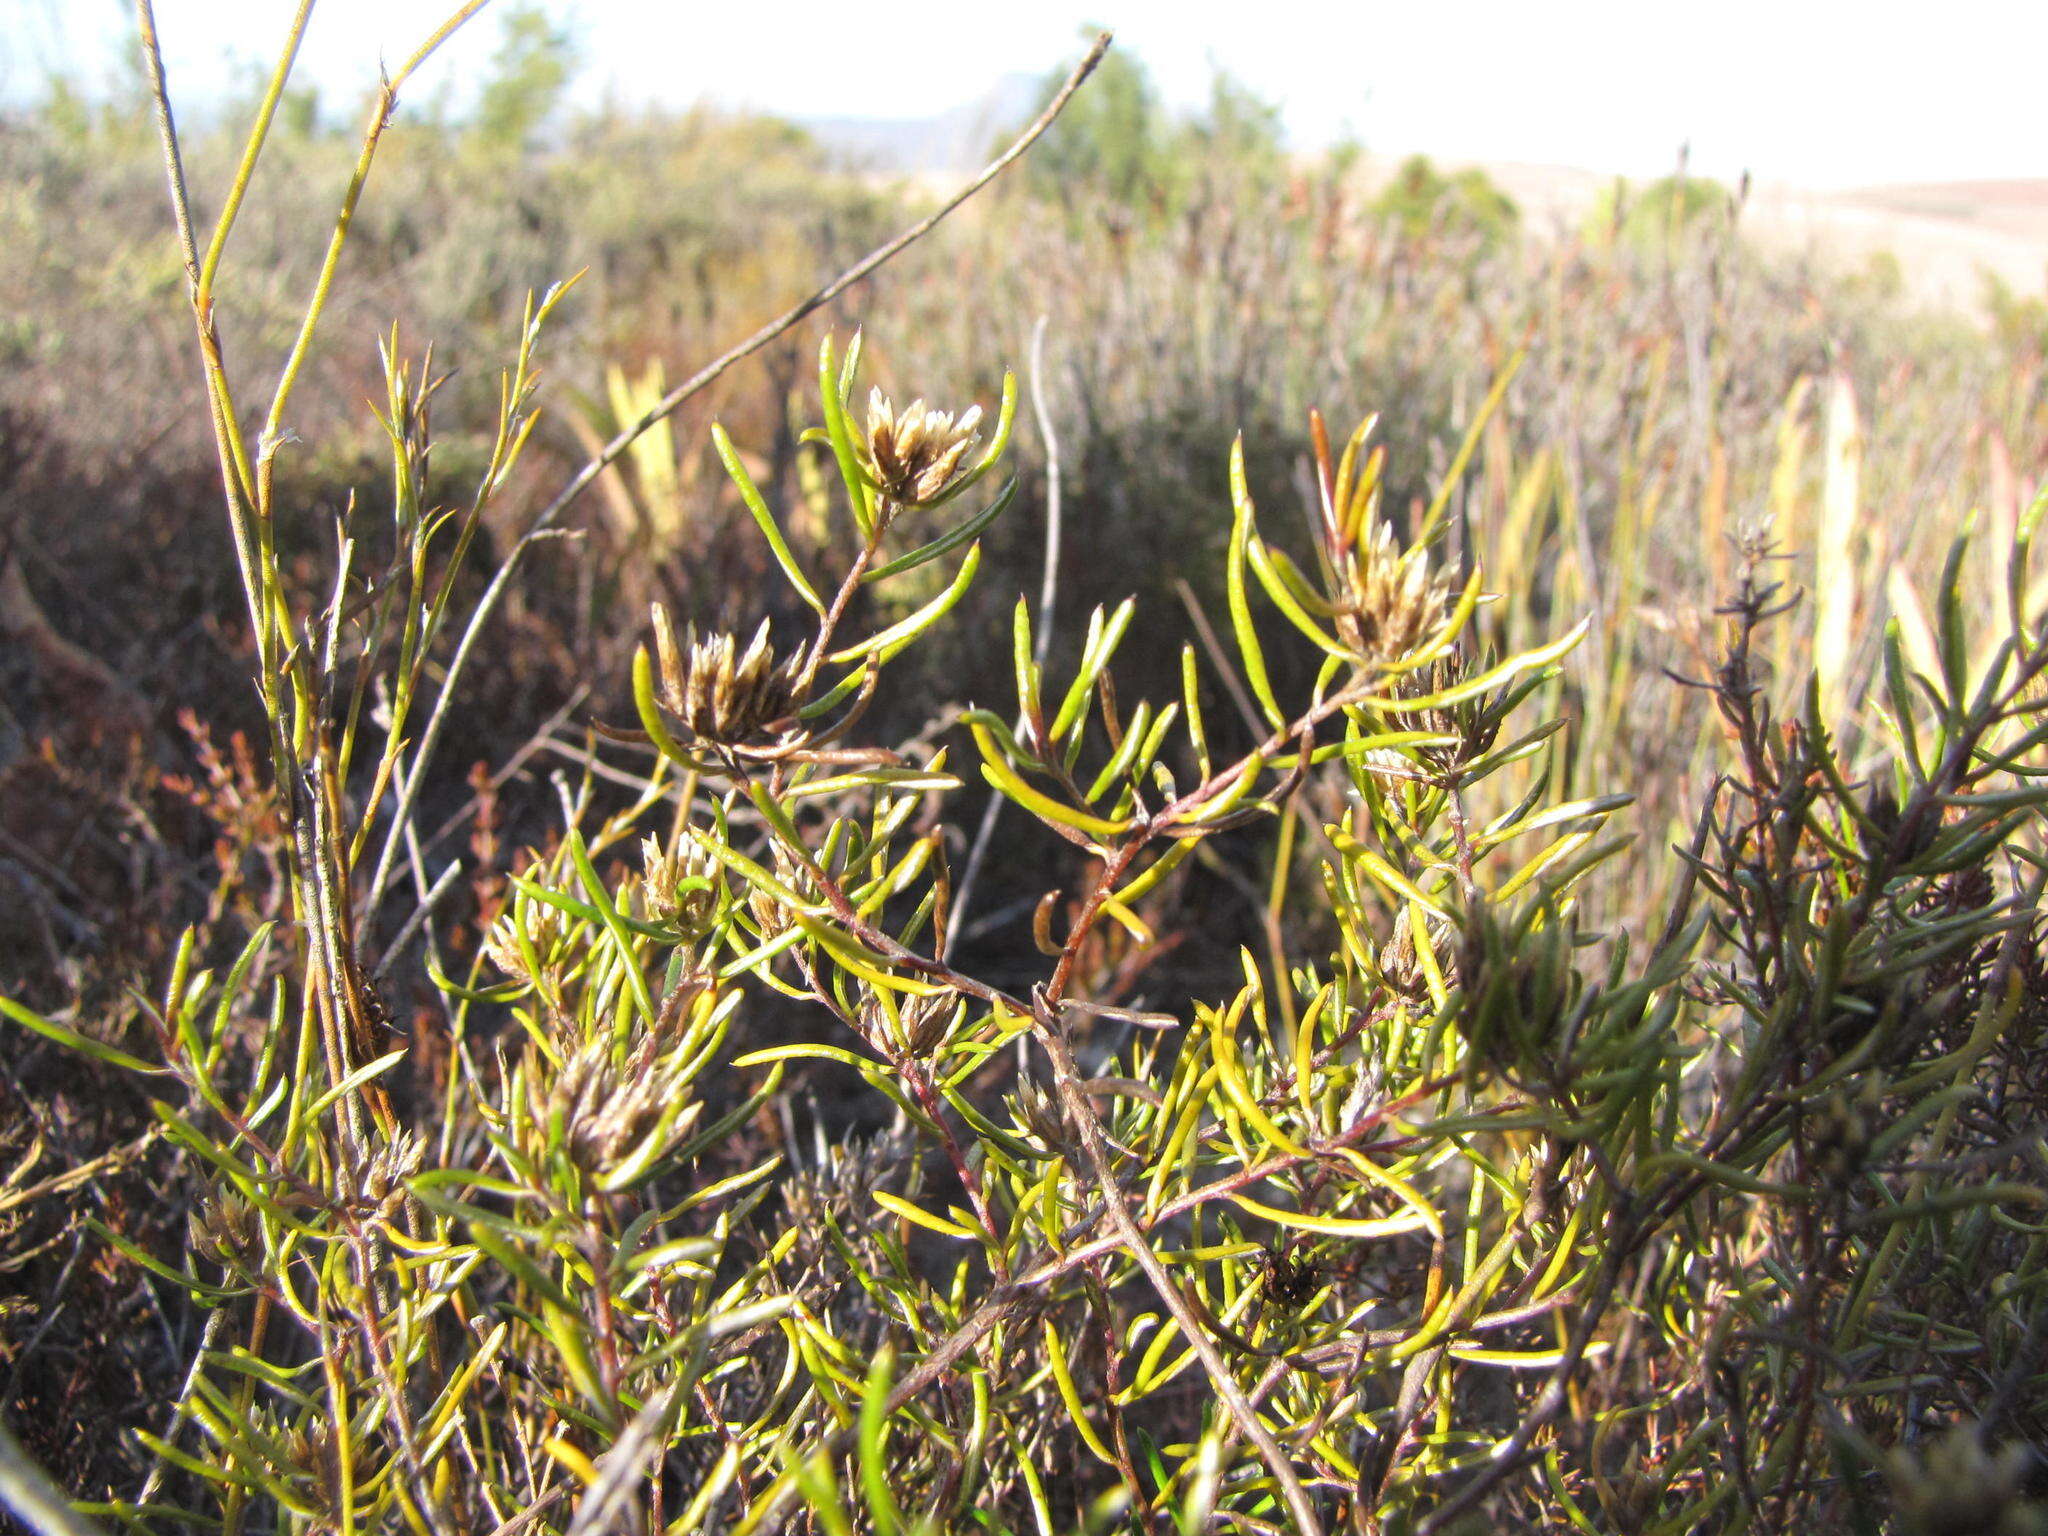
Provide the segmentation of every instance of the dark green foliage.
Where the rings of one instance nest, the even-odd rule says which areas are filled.
[[[1021,180],[1035,195],[1078,212],[1114,210],[1119,218],[1149,223],[1183,211],[1191,204],[1229,191],[1240,195],[1280,184],[1287,174],[1279,112],[1220,70],[1213,80],[1210,99],[1202,111],[1181,119],[1165,107],[1143,65],[1134,58],[1113,52],[1024,167]],[[1050,98],[1068,72],[1063,69],[1048,77],[1040,105]]]
[[[1122,208],[1154,211],[1167,201],[1180,170],[1172,158],[1167,118],[1145,67],[1133,57],[1113,52],[1099,69],[1089,91],[1072,106],[1027,165],[1023,175],[1041,195],[1077,200],[1096,198]],[[1050,101],[1066,73],[1064,69],[1046,80],[1038,108]]]
[[[1516,206],[1481,169],[1470,167],[1445,176],[1426,156],[1417,155],[1407,158],[1375,199],[1374,210],[1395,223],[1412,240],[1431,236],[1475,241],[1484,248],[1494,248],[1514,235],[1520,214]]]
[[[576,49],[569,31],[552,23],[545,9],[536,4],[519,4],[505,12],[501,22],[501,39],[493,57],[490,73],[481,83],[474,113],[474,132],[488,148],[517,155],[530,147],[545,124],[555,115],[576,68]]]

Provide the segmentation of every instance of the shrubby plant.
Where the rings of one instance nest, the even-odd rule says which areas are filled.
[[[250,610],[291,913],[212,965],[190,934],[134,1048],[6,1001],[11,1021],[142,1080],[190,1182],[193,1217],[181,1252],[101,1235],[207,1318],[139,1492],[81,1509],[138,1529],[1047,1531],[1856,1530],[2041,1529],[2024,1448],[2043,1436],[2041,807],[2048,634],[2029,565],[2045,497],[2017,525],[1995,605],[1968,599],[1960,539],[1932,592],[1924,650],[1894,624],[1852,753],[1820,679],[1782,703],[1768,682],[1771,627],[1794,601],[1767,538],[1743,536],[1709,670],[1679,680],[1720,723],[1686,841],[1650,896],[1597,878],[1628,845],[1631,786],[1571,781],[1572,674],[1591,620],[1531,635],[1530,594],[1502,586],[1455,537],[1458,484],[1501,404],[1509,366],[1426,501],[1408,514],[1368,421],[1339,446],[1312,420],[1307,542],[1280,537],[1240,443],[1218,492],[1220,602],[1182,648],[1178,694],[1147,698],[1117,677],[1126,642],[1179,621],[1128,602],[1093,610],[1072,666],[1040,661],[1033,607],[1015,606],[1007,689],[908,744],[863,730],[910,655],[969,643],[952,623],[1017,487],[1003,476],[1018,390],[979,402],[862,398],[861,340],[819,350],[809,454],[835,534],[799,545],[722,428],[712,443],[805,624],[681,632],[658,604],[630,669],[631,719],[600,719],[580,775],[557,775],[558,831],[518,864],[469,962],[440,940],[415,795],[483,616],[457,623],[457,573],[533,428],[551,294],[529,306],[485,472],[452,513],[422,496],[437,373],[386,348],[395,560],[366,572],[344,520],[325,600],[294,605],[276,562],[282,422],[363,177],[258,433],[246,434],[215,326],[214,273],[286,76],[280,68],[217,230],[202,248],[171,164],[234,545]],[[1047,872],[1023,980],[961,959],[958,881],[979,786],[1029,824]],[[1317,946],[1235,957],[1242,979],[1212,993],[1176,983],[1172,896],[1249,869]],[[398,904],[444,1009],[396,1034],[367,937]],[[77,1520],[9,1454],[20,1517],[53,1531]],[[1219,701],[1242,694],[1250,750],[1220,751]]]
[[[1414,239],[1440,235],[1472,241],[1484,249],[1497,246],[1513,236],[1520,214],[1514,202],[1480,169],[1473,167],[1445,175],[1424,155],[1406,157],[1375,200],[1375,209]]]
[[[1619,180],[1607,190],[1587,219],[1590,237],[1619,241],[1645,253],[1667,253],[1717,223],[1730,222],[1739,212],[1740,198],[1713,180],[1689,175],[1681,168],[1679,173],[1658,179],[1639,189]]]

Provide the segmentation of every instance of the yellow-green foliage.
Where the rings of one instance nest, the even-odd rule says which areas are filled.
[[[134,1490],[83,1490],[82,1515],[139,1530],[312,1531],[1612,1531],[1941,1530],[1962,1498],[1985,1530],[2039,1530],[2017,1445],[2041,1437],[2048,980],[2040,961],[2048,632],[2032,562],[2045,497],[1970,538],[1866,530],[1868,406],[1845,375],[1741,404],[1772,427],[1732,470],[1723,436],[1693,417],[1721,612],[1696,624],[1690,677],[1640,662],[1664,610],[1645,581],[1679,460],[1648,409],[1617,445],[1606,517],[1586,516],[1587,465],[1508,434],[1525,356],[1505,352],[1462,402],[1442,466],[1405,466],[1369,421],[1338,443],[1310,416],[1298,484],[1235,441],[1214,442],[1185,603],[1105,601],[1046,652],[1032,603],[1000,591],[1005,630],[964,623],[1020,494],[1007,468],[1020,391],[868,393],[859,339],[804,357],[801,507],[783,504],[744,437],[714,425],[708,440],[774,585],[730,594],[731,621],[698,633],[656,605],[607,716],[546,791],[553,832],[511,871],[466,953],[435,915],[454,874],[430,863],[420,791],[498,597],[569,492],[551,498],[481,598],[463,570],[508,498],[544,400],[539,368],[564,289],[527,303],[477,477],[451,511],[428,494],[434,371],[386,346],[380,407],[395,558],[359,563],[371,516],[351,503],[310,598],[278,554],[301,512],[275,490],[301,358],[328,311],[323,287],[258,398],[220,337],[234,194],[182,252],[255,664],[287,905],[279,924],[194,928],[126,1034],[3,1000],[14,1043],[55,1042],[140,1085],[176,1165],[190,1231],[168,1251],[94,1229],[198,1323]],[[965,866],[986,792],[1022,832],[1033,950],[974,950]],[[676,537],[677,449],[662,443],[612,493],[633,538]],[[433,999],[397,1036],[367,939],[393,908],[407,914],[384,956]],[[1260,940],[1203,969],[1193,906],[1248,900]],[[1819,562],[1810,620],[1781,576],[1792,546]],[[5,1495],[40,1530],[71,1528],[45,1491]],[[1665,347],[1631,376],[1652,396],[1688,366]],[[1891,540],[1947,559],[1876,581]],[[619,373],[612,410],[651,423],[650,389]],[[1126,666],[1141,647],[1175,658],[1164,689]],[[1096,521],[1067,534],[1103,559],[1123,530]],[[41,1487],[4,1439],[5,1489]]]
[[[1617,240],[1645,253],[1666,250],[1699,228],[1729,221],[1735,213],[1735,202],[1728,190],[1713,180],[1682,174],[1663,177],[1639,189],[1619,180],[1605,191],[1586,221],[1591,238]]]

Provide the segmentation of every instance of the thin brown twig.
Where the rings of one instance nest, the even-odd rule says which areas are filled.
[[[1106,1212],[1121,1246],[1136,1263],[1196,1354],[1239,1429],[1252,1442],[1275,1479],[1298,1532],[1305,1536],[1321,1536],[1322,1528],[1289,1455],[1265,1425],[1186,1297],[1133,1219],[1107,1153],[1102,1128],[1080,1085],[1078,1070],[1061,1036],[1057,1019],[1038,1018],[1038,1038],[1052,1059],[1056,1084],[1069,1119],[1078,1132]]]
[[[1104,31],[1041,112],[1002,153],[942,205],[684,380],[604,445],[540,511],[503,560],[476,605],[448,665],[432,711],[413,756],[412,791],[394,810],[394,828],[411,815],[424,765],[434,753],[460,679],[486,621],[504,597],[526,551],[581,494],[644,433],[669,416],[738,363],[753,355],[917,242],[1021,157],[1052,124],[1108,51],[1113,35]],[[373,906],[383,895],[383,884],[369,892],[366,901]]]
[[[130,1141],[90,1160],[28,1186],[0,1191],[0,1214],[48,1196],[60,1193],[91,1181],[103,1173],[130,1163],[157,1142],[163,1134],[161,1128],[153,1128]]]
[[[1033,663],[1042,669],[1049,652],[1053,614],[1057,598],[1062,526],[1062,498],[1059,447],[1043,389],[1042,366],[1043,341],[1049,317],[1041,314],[1034,325],[1029,350],[1029,375],[1034,414],[1045,446],[1047,483],[1046,500],[1046,531],[1036,636],[1033,648]],[[936,948],[939,959],[948,959],[963,926],[1005,800],[1002,795],[991,793],[983,812],[954,898],[948,928]],[[1023,730],[1023,716],[1020,712],[1015,730]]]
[[[1455,1495],[1443,1503],[1417,1528],[1417,1536],[1435,1536],[1472,1508],[1493,1488],[1527,1462],[1535,1438],[1566,1405],[1568,1387],[1611,1300],[1623,1261],[1634,1251],[1634,1241],[1640,1231],[1632,1214],[1623,1211],[1618,1216],[1599,1270],[1576,1317],[1564,1352],[1550,1373],[1534,1405],[1525,1414],[1510,1437],[1495,1449],[1486,1463]]]

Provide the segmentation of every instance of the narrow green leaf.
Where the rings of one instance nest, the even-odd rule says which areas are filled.
[[[689,764],[696,761],[675,739],[666,724],[655,696],[653,664],[645,645],[636,648],[632,666],[632,687],[636,707],[643,729],[661,754],[673,761]]]
[[[1197,659],[1192,642],[1183,645],[1182,658],[1183,701],[1190,739],[1196,751],[1200,778],[1205,781],[1212,775],[1211,756],[1200,706],[1200,691]]]
[[[1092,643],[1085,651],[1079,668],[1050,729],[1050,740],[1055,743],[1061,741],[1085,711],[1091,691],[1125,634],[1135,610],[1135,599],[1126,598],[1104,624],[1099,607],[1091,623],[1091,630],[1101,626]]]
[[[1013,659],[1017,681],[1017,692],[1020,710],[1027,721],[1035,721],[1040,714],[1039,675],[1033,656],[1031,617],[1027,599],[1021,596],[1014,610],[1012,627]]]
[[[1100,798],[1108,789],[1122,780],[1136,759],[1151,725],[1149,703],[1140,702],[1125,729],[1122,741],[1084,793],[1084,800],[1091,804]]]
[[[99,1061],[147,1076],[170,1076],[167,1068],[151,1065],[127,1053],[48,1020],[6,997],[0,995],[0,1013],[35,1033]]]
[[[1349,648],[1319,624],[1276,563],[1288,560],[1283,551],[1269,551],[1263,540],[1254,537],[1247,540],[1247,552],[1252,570],[1273,602],[1304,636],[1328,655],[1350,655]]]
[[[853,443],[852,430],[845,405],[862,345],[858,332],[847,354],[847,371],[838,374],[834,369],[832,339],[829,334],[821,341],[819,367],[819,390],[826,421],[826,429],[857,525],[864,538],[873,536],[874,522],[869,489],[859,467]]]
[[[1447,508],[1450,498],[1461,480],[1488,422],[1501,403],[1507,390],[1528,354],[1525,348],[1518,350],[1498,375],[1469,426],[1418,530],[1415,542],[1419,545],[1428,542],[1434,535]]]
[[[903,556],[866,572],[862,578],[863,584],[878,582],[920,567],[977,537],[1007,508],[1014,497],[1018,483],[1015,476],[1007,481],[987,508],[939,537]]]
[[[995,741],[985,728],[977,725],[971,729],[984,758],[983,776],[1001,793],[1043,820],[1077,830],[1095,838],[1114,839],[1130,829],[1130,819],[1110,820],[1063,805],[1026,783],[1003,759]]]
[[[347,1074],[342,1080],[326,1090],[313,1102],[308,1111],[309,1116],[317,1117],[334,1103],[385,1072],[409,1054],[409,1048],[400,1048],[377,1058]]]
[[[875,1356],[866,1380],[858,1422],[859,1468],[863,1494],[876,1536],[899,1536],[903,1517],[892,1492],[887,1446],[888,1430],[887,1404],[894,1375],[895,1347],[885,1343]]]
[[[645,1019],[652,1022],[656,1012],[639,957],[631,941],[628,930],[590,859],[587,848],[580,833],[572,828],[568,834],[567,847],[579,878],[600,920],[616,947],[628,985]]]
[[[733,1059],[731,1065],[736,1069],[792,1060],[828,1060],[859,1069],[870,1064],[867,1060],[843,1048],[821,1043],[801,1043],[766,1048],[746,1053]]]
[[[1226,574],[1228,604],[1239,650],[1250,688],[1271,725],[1278,730],[1286,721],[1271,688],[1265,658],[1255,630],[1247,596],[1245,576],[1254,512],[1247,484],[1242,434],[1233,443],[1230,462],[1230,483],[1233,506],[1233,521],[1228,551]]]
[[[838,665],[871,654],[879,661],[886,661],[919,636],[955,605],[969,588],[978,569],[980,557],[980,544],[973,544],[953,580],[946,589],[905,619],[853,646],[834,653],[828,659]]]
[[[769,508],[741,462],[736,449],[722,426],[714,424],[712,431],[713,443],[728,473],[768,543],[778,563],[800,597],[821,616],[826,612],[827,607],[800,568]]]

